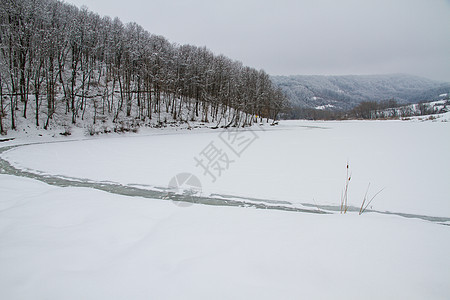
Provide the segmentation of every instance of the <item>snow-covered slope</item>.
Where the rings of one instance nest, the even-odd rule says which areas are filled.
[[[350,109],[362,101],[378,101],[394,99],[401,103],[412,103],[427,100],[427,101],[436,99],[438,95],[449,92],[450,88],[450,83],[443,83],[415,76],[399,74],[392,75],[343,76],[309,76],[305,75],[289,76],[273,76],[271,77],[275,84],[282,88],[293,105],[298,106],[314,108],[320,106],[333,105],[333,109]]]
[[[415,117],[422,119],[426,118],[435,119],[445,120],[444,114],[450,111],[450,100],[446,99],[445,100],[441,100],[421,103],[417,104],[413,104],[390,108],[374,111],[372,113],[373,118],[391,118],[400,117],[404,118]],[[447,98],[447,94],[445,94],[440,96]]]

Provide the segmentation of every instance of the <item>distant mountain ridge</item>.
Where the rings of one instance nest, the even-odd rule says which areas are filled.
[[[439,95],[450,92],[450,83],[436,81],[421,77],[403,74],[391,74],[387,75],[356,75],[334,76],[310,75],[276,76],[271,76],[272,81],[286,93],[290,101],[292,106],[334,110],[343,110],[352,108],[362,101],[380,101],[393,99],[402,104],[415,103],[422,101],[438,100]]]

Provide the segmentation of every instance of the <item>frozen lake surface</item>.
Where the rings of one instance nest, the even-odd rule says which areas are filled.
[[[152,189],[166,188],[173,177],[181,173],[194,174],[201,182],[203,196],[214,194],[282,201],[298,204],[326,205],[339,206],[346,175],[346,165],[348,160],[352,177],[350,182],[348,201],[351,206],[360,207],[369,184],[368,198],[383,190],[370,205],[375,210],[444,217],[450,217],[450,159],[448,154],[450,150],[450,124],[441,122],[364,121],[342,122],[312,122],[290,121],[275,127],[266,126],[241,132],[239,136],[230,136],[221,130],[195,131],[161,131],[147,135],[108,137],[63,143],[25,146],[8,152],[2,156],[17,168],[33,170],[40,173],[87,179],[94,181],[106,181]],[[208,159],[216,152],[216,162],[207,170],[201,166],[207,165]],[[239,143],[247,147],[239,148]]]
[[[272,127],[255,128],[233,135],[217,130],[178,131],[174,130],[144,130],[138,135],[114,135],[71,141],[60,138],[47,140],[57,142],[16,147],[2,153],[2,171],[0,182],[0,299],[209,299],[213,298],[234,299],[358,299],[362,297],[378,299],[447,299],[450,294],[450,262],[448,251],[450,244],[449,180],[450,158],[449,123],[384,121],[380,122],[314,122],[292,121]],[[186,206],[163,198],[172,179],[179,173],[190,173],[200,180],[203,199],[228,199],[236,202],[231,206],[193,204]],[[384,188],[371,204],[374,210],[441,217],[441,222],[368,212],[359,216],[357,212],[321,214],[305,213],[301,209],[316,211],[338,206],[345,181],[347,160],[352,174],[349,189],[349,204],[359,208],[370,181],[369,197]],[[28,142],[16,140],[3,143],[7,146]],[[206,170],[198,162],[206,166],[213,155],[215,159]],[[122,190],[138,192],[133,198]],[[109,188],[117,188],[114,194],[106,192]]]

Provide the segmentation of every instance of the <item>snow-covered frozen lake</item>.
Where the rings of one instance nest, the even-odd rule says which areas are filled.
[[[450,227],[441,223],[378,213],[316,214],[250,208],[196,205],[179,206],[170,201],[118,195],[88,188],[51,186],[36,180],[3,174],[0,181],[0,299],[329,299],[447,299],[450,295]],[[371,205],[374,210],[416,214],[450,218],[450,138],[450,123],[440,122],[363,121],[323,122],[292,121],[231,134],[218,130],[143,130],[140,134],[105,136],[78,140],[22,146],[2,153],[1,157],[17,167],[36,173],[112,182],[152,189],[166,187],[174,175],[190,172],[200,180],[204,195],[216,194],[284,201],[300,206],[304,204],[339,206],[348,160],[352,177],[349,188],[349,204],[359,207],[369,184],[369,198],[382,189]],[[209,168],[202,168],[211,158],[215,159]],[[21,143],[17,140],[4,145]]]
[[[194,174],[200,179],[204,195],[217,194],[323,205],[339,205],[346,178],[346,165],[348,160],[352,177],[350,182],[348,202],[357,208],[361,205],[369,183],[368,198],[383,190],[370,205],[377,210],[446,217],[450,217],[450,137],[450,124],[440,122],[365,121],[339,122],[319,122],[289,121],[274,127],[265,126],[231,136],[221,130],[175,131],[159,131],[140,135],[117,137],[105,137],[73,142],[24,146],[2,155],[16,167],[37,170],[41,173],[61,175],[98,181],[110,181],[128,185],[141,185],[153,187],[166,187],[175,175],[185,172]],[[208,170],[202,167],[215,152],[217,160]]]

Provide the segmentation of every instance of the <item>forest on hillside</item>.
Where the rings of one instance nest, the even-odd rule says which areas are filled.
[[[416,76],[404,74],[388,74],[384,75],[355,75],[337,76],[315,75],[277,76],[271,76],[272,81],[285,92],[294,108],[323,110],[325,107],[329,112],[351,110],[363,102],[383,102],[391,100],[395,100],[397,103],[405,105],[425,101],[434,101],[439,100],[439,95],[450,92],[450,83],[436,81]]]
[[[75,125],[80,119],[94,123],[107,120],[113,123],[128,121],[139,124],[161,123],[167,120],[167,114],[175,121],[225,122],[227,126],[246,126],[261,118],[276,119],[286,102],[283,92],[273,84],[268,74],[261,70],[254,69],[221,55],[215,55],[205,47],[173,44],[161,36],[152,34],[136,23],[123,24],[118,18],[102,17],[88,10],[55,0],[1,0],[0,11],[0,128],[2,134],[11,129],[16,129],[18,118],[32,119],[35,126],[47,129],[50,124],[64,125],[65,121]]]

